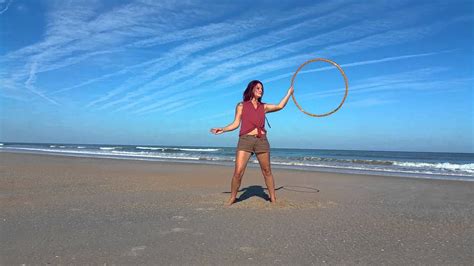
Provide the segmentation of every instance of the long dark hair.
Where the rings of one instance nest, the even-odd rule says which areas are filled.
[[[253,88],[258,84],[260,84],[262,87],[262,98],[261,96],[258,100],[261,104],[261,101],[263,97],[264,92],[264,88],[262,82],[258,80],[252,80],[248,85],[246,89],[243,94],[243,101],[248,101],[252,99],[253,95]]]

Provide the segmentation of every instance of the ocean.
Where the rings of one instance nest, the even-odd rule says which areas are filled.
[[[271,148],[271,164],[273,168],[279,168],[342,173],[398,176],[419,178],[474,181],[474,153],[411,152],[383,151],[341,150],[301,149]],[[63,144],[45,143],[0,143],[0,152],[8,151],[32,153],[52,154],[73,156],[140,160],[165,161],[226,165],[233,165],[235,158],[235,147],[193,147],[171,146],[135,145]],[[249,161],[249,167],[258,167],[257,159],[254,154]]]

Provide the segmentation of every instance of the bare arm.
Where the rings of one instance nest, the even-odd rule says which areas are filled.
[[[239,127],[240,126],[241,118],[242,113],[243,105],[244,104],[240,103],[238,104],[237,104],[236,108],[234,121],[230,124],[222,128],[212,128],[211,131],[212,133],[217,134],[221,134],[225,132],[232,131]]]
[[[288,90],[287,94],[284,97],[280,102],[278,105],[270,104],[265,104],[265,112],[275,112],[280,110],[284,108],[286,105],[288,101],[290,96],[292,95],[294,90],[292,86],[288,89]]]

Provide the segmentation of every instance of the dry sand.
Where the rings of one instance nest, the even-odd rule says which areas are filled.
[[[272,204],[268,202],[263,178],[258,168],[248,168],[245,174],[239,202],[230,207],[222,206],[228,197],[232,167],[206,165],[69,157],[1,152],[0,157],[0,205],[1,243],[0,264],[105,264],[171,264],[175,265],[280,264],[310,265],[315,264],[444,264],[474,265],[474,231],[472,222],[474,217],[474,182],[430,180],[283,170],[274,170],[278,203]]]

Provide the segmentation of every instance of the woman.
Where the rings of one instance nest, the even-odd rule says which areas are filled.
[[[238,143],[236,153],[235,168],[231,184],[231,195],[226,205],[232,205],[236,200],[238,191],[250,156],[255,153],[259,162],[270,196],[270,201],[275,204],[276,200],[274,181],[270,164],[270,147],[266,136],[265,123],[265,113],[279,111],[285,107],[293,91],[293,87],[289,88],[286,96],[282,99],[278,105],[262,103],[262,98],[264,91],[263,84],[257,80],[253,80],[248,85],[243,94],[243,101],[237,104],[234,121],[226,127],[220,128],[212,128],[211,132],[215,134],[222,134],[222,133],[235,130],[241,124]]]

